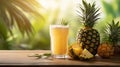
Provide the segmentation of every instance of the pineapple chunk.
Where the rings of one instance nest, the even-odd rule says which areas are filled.
[[[79,56],[80,59],[85,60],[90,59],[94,57],[94,55],[90,53],[87,49],[84,49],[83,51]]]
[[[75,55],[79,56],[82,52],[84,50],[80,47],[76,47],[78,48],[73,48],[73,53],[74,51]]]

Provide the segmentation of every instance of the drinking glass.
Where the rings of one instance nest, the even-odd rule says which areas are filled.
[[[68,40],[69,26],[67,25],[50,25],[50,32],[51,46],[51,50],[53,58],[66,58],[67,57],[66,53],[67,55]]]

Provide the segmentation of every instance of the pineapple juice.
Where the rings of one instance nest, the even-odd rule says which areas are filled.
[[[53,56],[54,56],[58,57],[56,56],[61,57],[59,56],[64,57],[65,57],[66,53],[67,53],[68,39],[69,26],[59,25],[50,25],[50,31],[51,45],[51,49]]]

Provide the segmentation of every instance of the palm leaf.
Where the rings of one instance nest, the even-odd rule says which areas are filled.
[[[40,8],[39,2],[38,4],[37,0],[0,0],[0,18],[3,19],[3,24],[4,22],[6,26],[9,31],[11,31],[13,26],[16,24],[18,27],[18,28],[22,34],[26,34],[24,33],[30,34],[28,33],[32,32],[33,28],[32,30],[32,24],[31,26],[30,19],[29,20],[28,15],[31,16],[39,15],[42,19],[42,17],[38,11],[39,10],[36,10]]]

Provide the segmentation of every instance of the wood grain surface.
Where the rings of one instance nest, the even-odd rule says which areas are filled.
[[[106,66],[104,67],[109,66],[115,66],[113,67],[117,66],[120,67],[120,58],[119,56],[115,57],[113,57],[110,59],[103,59],[98,56],[97,56],[93,59],[89,61],[72,60],[68,59],[54,59],[50,58],[46,59],[36,59],[36,57],[28,57],[35,54],[50,53],[50,51],[48,50],[1,50],[0,53],[0,66],[16,66],[14,67],[19,66],[43,66],[41,67],[47,66],[45,67],[51,66],[55,66],[59,67],[60,65],[61,67],[65,66],[63,67],[68,66]]]

